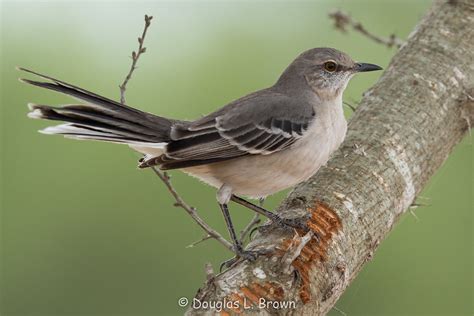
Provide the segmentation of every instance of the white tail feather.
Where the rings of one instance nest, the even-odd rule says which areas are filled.
[[[42,111],[38,109],[35,109],[30,112],[26,114],[29,118],[36,119],[42,119],[45,117],[42,115]]]
[[[155,143],[144,142],[126,139],[119,135],[108,133],[106,129],[101,130],[97,128],[99,130],[93,130],[81,127],[73,124],[68,123],[54,126],[51,126],[39,131],[40,133],[47,134],[56,134],[63,135],[67,138],[82,140],[96,140],[129,145],[132,148],[142,153],[148,153],[153,151],[162,153],[167,143],[163,142]]]
[[[145,158],[157,157],[161,155],[166,151],[165,147],[167,143],[157,143],[153,144],[145,144],[141,145],[135,144],[129,144],[129,147],[141,153],[146,155]],[[149,146],[152,145],[154,146]]]

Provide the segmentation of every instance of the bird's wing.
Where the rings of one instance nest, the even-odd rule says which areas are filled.
[[[313,106],[306,104],[295,104],[294,100],[282,94],[266,91],[242,98],[211,114],[196,121],[173,126],[171,133],[171,140],[167,145],[165,155],[148,159],[141,164],[145,167],[158,164],[163,169],[171,169],[182,168],[206,164],[235,158],[248,155],[267,155],[277,152],[286,148],[302,137],[314,118]]]

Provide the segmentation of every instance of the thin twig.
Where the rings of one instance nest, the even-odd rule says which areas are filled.
[[[141,37],[138,37],[139,46],[137,51],[133,51],[131,56],[132,60],[131,68],[130,69],[122,84],[120,86],[119,84],[120,92],[120,96],[121,94],[120,100],[121,104],[125,104],[125,95],[126,87],[128,83],[131,78],[133,73],[136,68],[136,65],[138,60],[141,55],[142,54],[146,52],[146,47],[142,47],[145,39],[146,33],[148,29],[151,24],[152,16],[145,15],[144,20],[145,18],[145,26]]]
[[[419,207],[428,207],[432,205],[428,203],[418,202],[414,202],[409,206],[408,211],[415,219],[418,223],[419,219],[414,210],[418,208]],[[419,195],[418,199],[422,198],[424,199],[428,199],[420,196]]]
[[[408,211],[414,218],[416,222],[419,222],[419,218],[411,207],[410,209],[409,207]]]
[[[192,243],[185,247],[188,248],[192,248],[197,245],[209,239],[213,238],[212,236],[207,234],[207,235],[200,239]]]
[[[409,207],[409,208],[414,209],[418,208],[419,207],[428,207],[432,205],[428,203],[423,203],[416,202],[412,203]]]
[[[216,231],[209,226],[205,221],[201,219],[197,212],[196,208],[189,206],[180,196],[171,184],[170,179],[166,172],[162,172],[155,167],[151,167],[155,173],[162,181],[166,186],[168,190],[174,198],[176,203],[175,202],[174,206],[183,208],[202,229],[207,232],[207,234],[211,236],[231,251],[233,251],[233,245],[224,238]]]
[[[347,313],[346,313],[337,307],[335,306],[333,306],[333,309],[341,314],[341,315],[346,316],[347,316]]]
[[[211,263],[209,262],[205,264],[205,268],[206,278],[208,282],[212,281],[215,277],[214,269],[213,268]]]
[[[356,108],[351,104],[349,102],[343,101],[343,104],[350,108],[352,111],[353,112],[357,111],[356,110]]]
[[[151,168],[162,181],[168,189],[168,190],[174,198],[175,202],[174,206],[183,208],[198,224],[206,233],[205,237],[187,247],[191,247],[205,240],[212,238],[216,239],[218,241],[231,251],[233,251],[233,245],[221,236],[218,232],[214,230],[203,220],[199,216],[196,209],[185,202],[180,196],[171,184],[170,179],[166,172],[161,172],[156,166]],[[152,16],[145,15],[145,24],[142,36],[138,38],[139,46],[137,52],[133,51],[131,56],[132,60],[131,68],[130,69],[122,84],[119,86],[120,90],[121,103],[125,105],[125,95],[127,84],[131,78],[133,73],[136,68],[136,65],[141,55],[146,52],[146,48],[143,46],[147,30],[151,24]]]
[[[257,212],[247,225],[240,233],[240,240],[241,244],[244,244],[245,239],[249,233],[249,238],[251,238],[251,232],[253,232],[253,228],[261,222],[261,219],[258,217],[260,216]],[[259,206],[262,207],[263,207],[265,200],[266,199],[262,197],[260,198],[259,199]]]
[[[400,48],[404,42],[401,39],[397,38],[395,34],[391,34],[388,38],[381,37],[370,32],[359,22],[351,18],[349,14],[339,10],[337,10],[329,13],[329,17],[334,20],[334,27],[338,30],[344,33],[347,32],[347,28],[348,26],[370,39],[389,48],[395,47]]]
[[[254,226],[260,223],[261,221],[260,217],[259,219],[260,214],[256,213],[252,219],[247,225],[241,232],[240,237],[240,241],[243,245],[245,240],[245,239]]]

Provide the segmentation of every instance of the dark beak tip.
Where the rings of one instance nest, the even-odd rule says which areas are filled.
[[[357,63],[356,71],[359,72],[367,72],[374,71],[383,70],[383,68],[377,65],[368,63]]]

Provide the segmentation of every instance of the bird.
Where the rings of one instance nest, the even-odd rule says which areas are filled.
[[[256,253],[245,249],[235,232],[228,208],[230,200],[240,204],[282,225],[295,226],[293,222],[250,202],[246,198],[263,198],[293,186],[306,180],[318,171],[338,148],[345,138],[347,126],[343,111],[342,97],[350,79],[357,73],[381,70],[380,66],[368,63],[356,62],[347,54],[334,48],[321,47],[306,50],[294,59],[272,86],[256,91],[231,102],[216,111],[195,120],[184,120],[167,118],[148,113],[91,92],[60,80],[23,68],[18,69],[39,77],[44,81],[20,79],[24,83],[62,93],[82,101],[76,104],[53,106],[29,103],[29,118],[67,122],[40,130],[43,134],[59,134],[71,139],[92,140],[124,144],[144,155],[139,161],[139,168],[157,167],[162,170],[178,169],[216,188],[217,202],[226,222],[236,258],[255,259]]]

